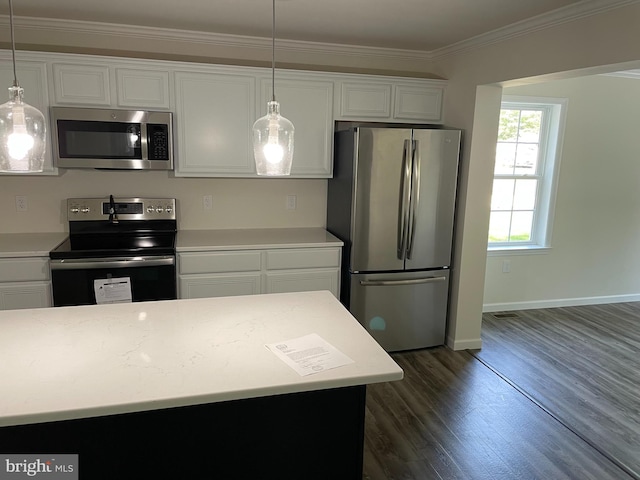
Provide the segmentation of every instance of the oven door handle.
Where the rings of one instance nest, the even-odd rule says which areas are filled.
[[[116,268],[139,267],[147,267],[171,265],[175,264],[175,256],[137,256],[135,257],[120,257],[98,258],[72,259],[56,259],[50,260],[50,264],[51,270],[67,270],[90,269]]]

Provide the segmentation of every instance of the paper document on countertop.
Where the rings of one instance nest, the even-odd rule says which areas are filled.
[[[271,351],[300,375],[304,376],[335,368],[352,363],[353,360],[320,337],[320,336],[314,333],[302,337],[272,344],[264,345]]]

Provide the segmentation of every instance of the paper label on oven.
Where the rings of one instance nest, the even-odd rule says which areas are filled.
[[[94,289],[96,301],[97,304],[124,303],[132,301],[130,277],[122,277],[118,278],[98,279],[94,279]]]

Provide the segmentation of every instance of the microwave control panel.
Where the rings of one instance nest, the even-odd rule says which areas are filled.
[[[169,154],[170,150],[169,139],[168,125],[164,124],[147,124],[148,148],[148,160],[167,160],[170,158]]]

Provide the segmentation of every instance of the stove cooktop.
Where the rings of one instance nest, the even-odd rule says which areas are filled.
[[[173,234],[135,235],[125,235],[107,236],[103,235],[95,236],[69,237],[63,242],[50,252],[50,259],[87,258],[114,257],[119,256],[158,255],[175,255],[175,233]]]
[[[92,258],[127,256],[174,255],[177,224],[175,217],[175,199],[148,199],[136,197],[118,198],[69,199],[67,203],[67,214],[69,221],[69,237],[49,253],[51,259]]]

